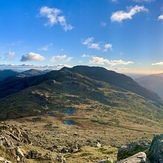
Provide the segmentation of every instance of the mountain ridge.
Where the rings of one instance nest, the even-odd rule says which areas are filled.
[[[130,78],[122,74],[118,75],[120,74],[102,68],[86,67],[78,66],[80,67],[68,68],[64,68],[60,70],[55,70],[43,75],[36,76],[23,78],[14,77],[7,80],[9,82],[0,82],[0,89],[1,93],[0,104],[1,102],[0,111],[1,111],[0,115],[1,119],[22,117],[27,116],[40,114],[44,114],[55,110],[58,111],[66,108],[70,108],[80,111],[79,107],[86,107],[94,108],[97,104],[97,107],[103,108],[105,110],[110,110],[110,108],[122,109],[122,111],[129,112],[131,111],[138,115],[144,114],[144,112],[148,112],[147,118],[153,117],[162,118],[162,105],[161,100],[156,94],[145,89],[146,93],[150,93],[153,95],[153,99],[148,98],[141,95],[141,91],[139,95],[129,89],[132,87],[124,84],[118,85],[120,81],[115,84],[108,81],[106,76],[111,73],[111,74],[119,77],[118,80],[120,80],[123,75],[123,82],[127,81],[135,86],[136,85],[139,89],[143,88],[137,84]],[[86,71],[88,74],[84,75]],[[94,74],[90,72],[94,71]],[[88,73],[88,68],[90,71]],[[99,74],[96,76],[95,74]]]

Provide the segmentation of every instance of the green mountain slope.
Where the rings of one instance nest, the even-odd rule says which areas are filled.
[[[146,122],[150,123],[162,121],[163,117],[163,106],[159,103],[155,103],[161,99],[159,98],[154,101],[134,92],[130,91],[131,86],[125,89],[129,83],[133,81],[132,79],[127,77],[127,76],[108,71],[102,68],[96,68],[95,74],[93,74],[92,70],[93,68],[86,67],[86,68],[91,70],[87,75],[74,69],[79,68],[83,71],[82,67],[76,67],[72,69],[64,68],[59,71],[53,71],[44,75],[38,76],[39,77],[24,78],[15,82],[15,85],[21,87],[17,93],[12,93],[9,95],[0,99],[1,106],[0,107],[0,118],[2,119],[23,117],[26,116],[42,114],[55,112],[55,114],[61,114],[62,111],[66,111],[68,109],[74,110],[76,114],[76,119],[79,124],[83,121],[81,116],[88,112],[89,117],[85,118],[91,123],[104,124],[112,124],[119,125],[124,123],[124,119],[131,122],[135,123],[134,117],[139,120],[141,124]],[[112,76],[104,76],[110,74],[108,73],[115,74]],[[24,82],[26,82],[26,87],[23,87]],[[99,78],[95,75],[100,73]],[[137,83],[136,86],[142,88]],[[61,115],[61,120],[65,116]],[[118,81],[122,78],[121,83]],[[107,81],[108,77],[111,81]],[[122,82],[130,82],[126,84]],[[153,97],[157,97],[155,93]],[[113,80],[115,80],[115,85]],[[149,91],[145,89],[147,92]],[[111,78],[116,77],[113,79]]]

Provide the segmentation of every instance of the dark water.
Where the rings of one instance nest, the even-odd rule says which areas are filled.
[[[76,123],[70,120],[67,120],[63,122],[63,124],[70,125],[76,125]]]
[[[75,110],[73,109],[69,109],[65,110],[62,110],[61,113],[68,114],[74,114],[75,112]]]

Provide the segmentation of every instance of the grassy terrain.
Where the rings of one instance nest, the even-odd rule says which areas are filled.
[[[16,145],[17,143],[26,155],[31,149],[39,150],[42,154],[41,160],[26,160],[29,162],[49,162],[51,161],[46,154],[51,151],[55,158],[59,154],[64,156],[68,162],[93,162],[97,162],[110,156],[116,161],[117,147],[123,144],[130,143],[134,141],[145,139],[152,139],[154,134],[158,134],[162,132],[163,128],[163,107],[160,102],[153,101],[145,96],[132,92],[127,89],[133,85],[129,83],[130,86],[124,84],[118,85],[119,81],[114,85],[108,83],[105,74],[103,76],[106,80],[102,81],[79,74],[65,71],[52,73],[47,74],[51,77],[43,76],[41,76],[37,81],[28,81],[35,83],[39,83],[0,99],[0,119],[5,121],[6,125],[12,125],[14,124],[25,131],[28,135],[33,144],[32,145],[28,145],[12,140]],[[77,143],[80,147],[80,149],[74,152],[69,152],[65,153],[60,150],[65,147],[70,148],[76,146]],[[67,125],[63,122],[69,120],[77,125]],[[101,148],[97,148],[97,141],[103,146]],[[6,151],[2,148],[2,156],[5,156]],[[130,78],[127,82],[133,82]],[[46,81],[41,79],[46,77]],[[125,89],[120,85],[125,85]],[[125,81],[126,77],[122,75]],[[136,88],[132,88],[137,92]],[[157,97],[154,93],[154,98]],[[137,88],[141,89],[138,85]],[[57,147],[57,149],[52,148]]]

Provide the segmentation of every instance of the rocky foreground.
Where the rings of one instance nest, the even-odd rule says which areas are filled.
[[[82,163],[111,163],[115,162],[120,163],[163,163],[163,135],[155,135],[152,141],[148,140],[142,140],[135,142],[130,143],[119,147],[107,146],[102,144],[100,140],[92,140],[88,138],[85,142],[79,141],[75,138],[78,136],[78,133],[73,134],[74,140],[70,142],[69,138],[59,139],[60,135],[54,137],[53,141],[47,139],[48,133],[45,132],[43,136],[42,132],[35,134],[35,131],[30,129],[25,126],[6,122],[1,122],[0,127],[0,162],[5,163],[33,163],[31,162],[38,163],[36,162],[45,163],[61,162],[64,163],[75,163],[73,162]],[[56,138],[58,140],[55,142]]]

